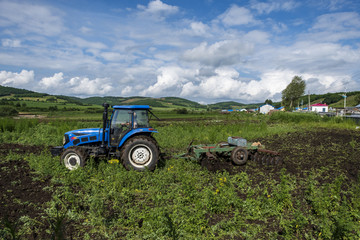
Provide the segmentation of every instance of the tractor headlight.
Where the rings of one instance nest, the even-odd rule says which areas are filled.
[[[69,136],[66,134],[64,134],[63,139],[63,145],[66,145],[70,140],[69,141]]]

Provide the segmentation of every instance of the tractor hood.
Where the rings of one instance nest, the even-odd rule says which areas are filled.
[[[65,133],[64,136],[64,147],[68,147],[77,145],[81,145],[89,143],[101,142],[103,129],[101,128],[88,128],[86,129],[79,129],[70,131]]]

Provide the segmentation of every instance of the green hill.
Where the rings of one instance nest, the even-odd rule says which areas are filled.
[[[86,98],[82,98],[59,95],[52,95],[21,89],[10,87],[0,86],[0,99],[4,99],[4,101],[31,101],[64,104],[72,104],[81,106],[102,105],[105,101],[111,105],[149,105],[153,107],[164,108],[188,108],[203,109],[208,108],[217,110],[218,109],[229,109],[256,108],[265,103],[259,103],[245,104],[234,101],[228,101],[205,105],[179,97],[169,97],[155,98],[138,96],[128,97],[122,97],[108,96],[102,97],[98,96]],[[310,95],[310,104],[319,103],[325,103],[333,107],[344,107],[344,99],[342,96],[345,92],[339,92],[337,93],[315,94]],[[360,103],[360,91],[346,92],[347,98],[347,107],[354,106]],[[300,99],[298,104],[305,106],[308,104],[308,96],[304,95]],[[280,106],[281,102],[274,102],[273,106]]]
[[[0,97],[2,97],[7,96],[16,98],[21,97],[40,97],[49,96],[49,94],[39,93],[23,89],[20,89],[11,87],[1,86],[0,84]]]
[[[246,104],[240,103],[233,101],[227,101],[225,102],[221,102],[213,104],[209,104],[208,107],[212,109],[240,109],[245,108],[247,109],[252,108],[256,108],[265,103],[258,103]]]

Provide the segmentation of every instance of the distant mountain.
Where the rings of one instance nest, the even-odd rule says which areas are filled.
[[[68,96],[58,95],[52,95],[30,91],[28,90],[9,87],[0,86],[0,98],[4,97],[12,99],[24,98],[26,97],[28,101],[30,97],[31,98],[47,98],[51,98],[56,101],[56,99],[60,99],[66,102],[81,105],[101,105],[106,102],[111,105],[149,105],[152,107],[175,108],[205,108],[207,107],[196,102],[185,99],[176,97],[170,97],[154,98],[137,96],[129,97],[118,97],[110,96],[102,97],[96,96],[98,97],[81,98]]]
[[[206,105],[199,104],[199,103],[182,98],[176,97],[170,97],[154,98],[138,96],[128,97],[119,97],[111,96],[82,98],[59,95],[52,95],[21,89],[10,87],[0,86],[0,98],[11,98],[15,99],[24,98],[45,98],[45,100],[51,100],[47,98],[61,99],[63,101],[80,105],[100,105],[105,102],[111,105],[149,105],[153,107],[172,108],[193,108],[204,109],[208,108],[213,109],[231,109],[252,108],[256,108],[265,103],[259,103],[245,104],[233,101],[229,101]],[[295,106],[300,105],[307,106],[310,96],[310,104],[317,103],[325,103],[333,107],[342,107],[344,104],[344,97],[343,99],[344,92],[340,92],[336,93],[316,94],[302,96],[297,104],[295,102]],[[346,92],[347,98],[347,106],[354,106],[360,103],[360,91]],[[280,106],[281,102],[274,102],[273,106]]]

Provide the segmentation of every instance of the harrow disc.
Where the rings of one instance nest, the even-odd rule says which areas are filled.
[[[282,160],[280,156],[271,154],[269,153],[256,152],[253,157],[254,161],[257,163],[264,165],[277,165],[282,163]]]

